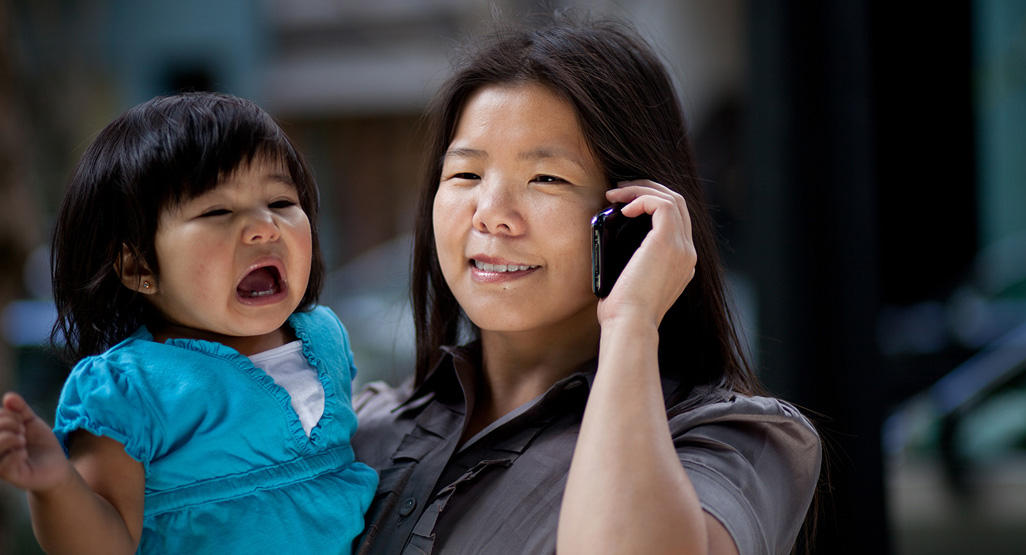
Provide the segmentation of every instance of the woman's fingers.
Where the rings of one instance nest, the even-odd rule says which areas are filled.
[[[618,188],[607,191],[607,199],[613,202],[626,203],[621,212],[630,217],[635,217],[643,212],[651,214],[653,218],[653,227],[658,230],[667,225],[667,232],[673,233],[674,227],[678,225],[672,216],[678,216],[680,229],[688,244],[693,248],[691,221],[686,202],[681,195],[658,183],[648,180],[633,181],[621,183]]]
[[[611,189],[606,192],[607,199],[613,202],[628,204],[640,197],[653,196],[664,199],[673,204],[685,227],[684,232],[690,242],[692,236],[690,216],[685,199],[681,195],[658,183],[650,180],[637,180],[619,183],[617,188]],[[625,207],[624,213],[629,216],[637,216],[643,211],[651,214],[654,210],[645,209],[635,212],[636,208]],[[654,208],[653,204],[648,207]]]

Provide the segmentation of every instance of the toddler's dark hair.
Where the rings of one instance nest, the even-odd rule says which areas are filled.
[[[311,222],[313,247],[310,279],[298,310],[309,309],[320,293],[324,270],[316,228],[318,201],[317,186],[302,156],[271,116],[251,101],[225,94],[200,92],[158,97],[131,108],[104,128],[88,148],[76,168],[59,211],[51,252],[53,291],[58,316],[51,333],[51,341],[70,362],[103,351],[130,335],[137,327],[159,317],[142,296],[124,286],[115,267],[124,246],[159,276],[154,239],[161,210],[213,189],[238,168],[260,157],[283,164],[298,192],[300,204]]]

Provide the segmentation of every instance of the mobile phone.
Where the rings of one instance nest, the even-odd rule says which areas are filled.
[[[592,289],[600,299],[608,296],[616,280],[652,226],[650,214],[642,214],[634,218],[623,215],[621,211],[623,204],[615,204],[598,212],[591,220],[592,232]]]

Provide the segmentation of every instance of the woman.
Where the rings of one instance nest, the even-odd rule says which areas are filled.
[[[791,549],[812,497],[819,471],[821,445],[813,428],[791,405],[764,396],[744,358],[725,299],[712,222],[702,201],[682,113],[666,70],[642,41],[616,23],[554,24],[537,30],[500,35],[469,58],[442,89],[432,110],[428,169],[420,200],[414,251],[412,293],[418,342],[416,376],[398,388],[372,383],[356,402],[361,425],[353,441],[358,457],[380,472],[380,485],[358,548],[363,553],[578,553],[785,553]],[[610,203],[622,203],[625,216],[651,215],[652,228],[607,297],[600,300],[591,291],[590,217]]]

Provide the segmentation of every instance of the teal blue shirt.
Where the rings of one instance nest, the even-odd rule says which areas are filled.
[[[288,322],[303,345],[303,354],[317,372],[326,396],[323,415],[308,437],[290,403],[289,394],[236,350],[215,342],[175,338],[159,344],[145,327],[101,355],[85,358],[73,368],[60,396],[54,432],[64,446],[71,431],[83,430],[118,441],[145,469],[144,529],[138,551],[148,553],[349,553],[352,541],[363,529],[363,517],[377,486],[377,474],[355,459],[349,442],[357,424],[351,401],[351,384],[356,372],[346,331],[330,308],[321,307],[291,315]]]

